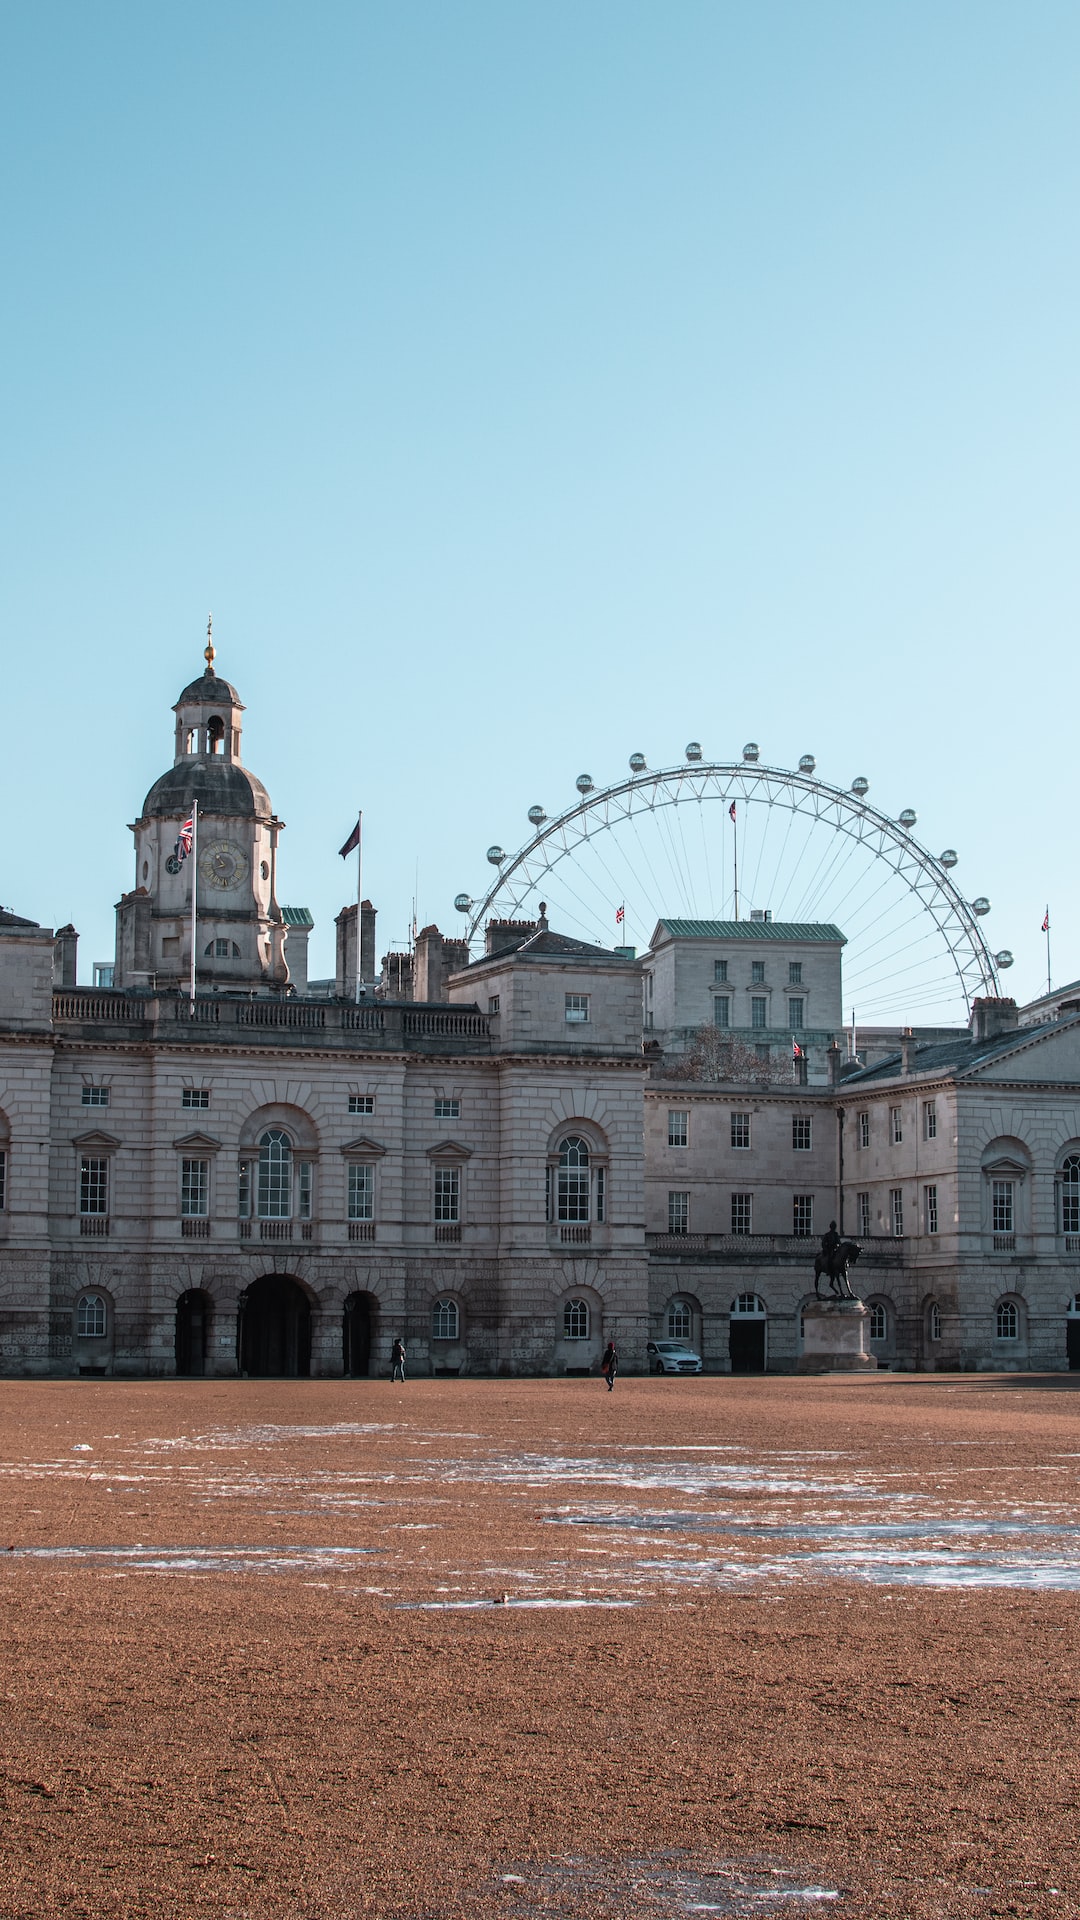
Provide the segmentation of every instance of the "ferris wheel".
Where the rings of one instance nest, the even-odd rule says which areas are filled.
[[[909,807],[892,817],[868,802],[869,781],[861,774],[844,790],[817,777],[815,756],[805,753],[794,771],[762,764],[757,743],[747,743],[739,761],[712,762],[694,740],[677,765],[653,769],[640,752],[630,756],[628,777],[599,789],[587,772],[577,776],[575,801],[552,818],[539,803],[528,809],[531,835],[514,855],[493,844],[486,855],[497,875],[481,899],[459,892],[453,904],[466,917],[470,943],[490,918],[535,917],[542,899],[557,930],[605,946],[624,942],[647,948],[659,919],[832,922],[845,934],[844,999],[862,1024],[914,1015],[921,1022],[966,1019],[973,996],[999,994],[999,973],[1013,964],[1009,950],[990,951],[981,928],[991,902],[983,894],[969,900],[952,877],[960,856],[951,847],[934,857],[913,835],[917,814]]]

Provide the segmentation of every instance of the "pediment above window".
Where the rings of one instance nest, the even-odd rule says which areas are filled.
[[[175,1150],[190,1153],[198,1152],[206,1154],[215,1153],[221,1149],[222,1144],[220,1140],[203,1132],[196,1131],[174,1140],[172,1144]]]
[[[121,1142],[117,1137],[101,1130],[93,1130],[74,1137],[72,1142],[78,1149],[89,1152],[112,1152],[119,1148]]]
[[[447,1139],[428,1149],[427,1156],[431,1161],[438,1163],[460,1163],[472,1157],[473,1150],[467,1146],[451,1139]]]
[[[1027,1176],[1028,1168],[1024,1163],[1009,1156],[1002,1156],[982,1165],[983,1176],[990,1178],[1023,1180]]]
[[[384,1156],[387,1151],[386,1146],[367,1136],[361,1135],[344,1145],[340,1150],[343,1156],[366,1160]]]

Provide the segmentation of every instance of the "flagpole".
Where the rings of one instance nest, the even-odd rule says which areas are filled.
[[[357,910],[356,933],[357,952],[356,957],[356,1002],[360,1003],[362,982],[362,939],[361,935],[362,923],[362,810],[358,810],[357,838]]]
[[[192,869],[191,925],[190,998],[190,1007],[193,1015],[196,1003],[196,950],[197,910],[196,898],[197,890],[198,856],[197,852],[198,816],[197,799],[192,803],[192,845],[191,849]]]
[[[1047,995],[1052,992],[1051,981],[1050,927],[1049,907],[1047,903],[1044,924],[1046,934],[1047,956]]]
[[[734,913],[735,923],[739,922],[738,856],[738,838],[736,805],[732,801],[731,814],[734,836]]]

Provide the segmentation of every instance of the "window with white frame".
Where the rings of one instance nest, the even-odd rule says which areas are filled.
[[[181,1162],[181,1181],[180,1204],[181,1216],[187,1218],[206,1218],[209,1210],[209,1190],[210,1168],[209,1159],[183,1158]]]
[[[84,1107],[106,1107],[110,1105],[111,1095],[111,1086],[100,1084],[84,1084],[81,1093],[81,1102]]]
[[[350,1115],[363,1115],[370,1116],[375,1114],[375,1096],[369,1095],[351,1094],[348,1098],[348,1111]]]
[[[888,1336],[887,1315],[885,1306],[880,1303],[872,1303],[869,1308],[869,1337],[872,1342],[884,1342]]]
[[[374,1217],[374,1195],[375,1173],[374,1165],[369,1162],[351,1162],[348,1168],[347,1218],[351,1221],[371,1221]]]
[[[936,1183],[925,1185],[923,1190],[924,1210],[924,1233],[931,1236],[938,1234],[938,1191]]]
[[[1072,1153],[1062,1163],[1060,1182],[1061,1231],[1065,1234],[1080,1234],[1080,1154]]]
[[[568,1340],[588,1340],[590,1330],[590,1318],[588,1301],[578,1298],[567,1300],[564,1306],[563,1323],[564,1338]]]
[[[922,1108],[923,1122],[923,1136],[925,1140],[931,1140],[937,1138],[937,1121],[936,1102],[932,1099],[923,1102]]]
[[[689,1112],[685,1110],[668,1110],[668,1146],[674,1148],[684,1148],[688,1147]]]
[[[433,1102],[433,1117],[438,1120],[456,1120],[460,1118],[460,1098],[438,1097]]]
[[[788,985],[793,986],[802,984],[802,962],[789,962],[788,973]]]
[[[902,1237],[904,1230],[903,1195],[902,1189],[895,1188],[890,1190],[890,1209],[892,1234],[897,1237]]]
[[[572,1024],[580,1024],[589,1022],[589,1007],[590,997],[587,993],[567,992],[565,996],[565,1022]]]
[[[457,1224],[460,1220],[460,1169],[456,1167],[437,1167],[434,1172],[434,1219],[436,1224]]]
[[[182,1091],[182,1108],[204,1110],[209,1108],[210,1102],[210,1090],[202,1087],[185,1087]]]
[[[721,1029],[730,1029],[730,996],[724,995],[722,996],[714,996],[713,1006],[714,1010],[714,1027]]]
[[[792,1147],[794,1151],[810,1151],[812,1147],[812,1120],[810,1116],[797,1115],[792,1117]]]
[[[108,1212],[108,1190],[109,1162],[107,1157],[89,1156],[83,1155],[80,1164],[79,1207],[80,1216],[105,1216]]]
[[[857,1148],[862,1149],[868,1148],[870,1143],[870,1116],[868,1110],[857,1113]]]
[[[751,1114],[746,1112],[732,1112],[730,1118],[730,1142],[733,1149],[744,1150],[751,1149]]]
[[[804,999],[800,997],[791,997],[788,1001],[788,1025],[790,1030],[802,1030],[804,1023]]]
[[[892,1106],[889,1110],[890,1136],[893,1144],[900,1144],[903,1138],[902,1117],[902,1110],[900,1106]]]
[[[255,1212],[260,1221],[289,1220],[296,1213],[301,1220],[311,1219],[312,1206],[313,1167],[311,1162],[296,1160],[291,1136],[282,1128],[269,1128],[260,1136],[257,1161],[241,1160],[239,1168],[238,1195],[238,1212],[241,1219],[251,1216],[253,1175]]]
[[[241,1159],[238,1165],[237,1200],[237,1208],[238,1218],[242,1220],[250,1219],[252,1210],[252,1162],[247,1159]]]
[[[437,1341],[455,1341],[459,1338],[460,1316],[457,1302],[451,1298],[443,1298],[435,1301],[432,1310],[432,1340]]]
[[[752,1192],[733,1192],[731,1196],[731,1231],[733,1235],[748,1235],[752,1233],[753,1197]]]
[[[499,1015],[501,1007],[501,996],[498,994],[488,996],[488,1012],[489,1016],[494,1017]]]
[[[84,1293],[78,1297],[76,1309],[76,1336],[81,1339],[91,1339],[104,1338],[107,1332],[107,1308],[105,1299],[98,1293]]]
[[[688,1191],[668,1191],[668,1233],[673,1234],[686,1234],[689,1229],[690,1196]]]
[[[726,959],[716,959],[714,962],[714,983],[726,983],[728,979],[728,963]]]
[[[755,996],[751,998],[751,1029],[761,1030],[767,1028],[767,998]]]
[[[313,1164],[304,1160],[297,1164],[297,1187],[298,1215],[301,1220],[310,1220],[312,1216],[313,1186]]]
[[[861,1238],[869,1236],[871,1232],[871,1200],[869,1191],[864,1191],[856,1193],[856,1202],[858,1222],[858,1232]]]
[[[4,1211],[6,1206],[6,1150],[0,1147],[0,1212]]]
[[[934,1301],[929,1307],[927,1317],[927,1328],[929,1339],[933,1342],[939,1342],[942,1337],[942,1318],[940,1306]]]
[[[807,1237],[813,1234],[814,1195],[810,1194],[794,1194],[793,1199],[793,1232],[796,1236]]]
[[[765,983],[765,962],[760,960],[751,961],[751,983],[755,985]]]
[[[691,1306],[685,1300],[677,1299],[669,1304],[666,1323],[668,1339],[689,1341],[692,1335],[693,1316]]]
[[[991,1184],[992,1230],[995,1234],[1013,1234],[1015,1230],[1015,1211],[1014,1202],[1015,1182],[1005,1179],[994,1179]]]
[[[1005,1300],[997,1302],[996,1313],[996,1337],[1000,1340],[1016,1341],[1019,1336],[1019,1315],[1017,1306],[1013,1301]]]
[[[568,1136],[559,1143],[556,1190],[556,1216],[559,1222],[584,1224],[590,1220],[590,1151],[587,1141],[579,1136]]]

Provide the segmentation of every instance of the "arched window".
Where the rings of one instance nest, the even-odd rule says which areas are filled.
[[[933,1342],[940,1341],[942,1336],[942,1319],[940,1307],[936,1302],[932,1302],[928,1308],[927,1317],[927,1328],[928,1338]]]
[[[459,1311],[457,1303],[452,1299],[440,1299],[435,1302],[432,1311],[432,1336],[433,1340],[456,1341],[459,1334]]]
[[[1080,1234],[1080,1154],[1072,1153],[1065,1158],[1061,1170],[1061,1231],[1065,1234]]]
[[[886,1307],[878,1302],[870,1305],[869,1339],[877,1341],[885,1341],[888,1331]]]
[[[564,1308],[564,1338],[571,1340],[588,1340],[590,1327],[589,1304],[584,1300],[577,1298],[566,1301]]]
[[[1019,1316],[1016,1304],[1008,1300],[998,1302],[996,1309],[996,1337],[1000,1340],[1017,1340],[1019,1336]]]
[[[207,727],[207,745],[209,753],[215,755],[223,754],[224,748],[225,725],[221,717],[216,715],[211,717]]]
[[[557,1217],[560,1222],[573,1223],[587,1223],[590,1218],[590,1157],[587,1142],[579,1136],[568,1136],[560,1142],[558,1152],[557,1187]]]
[[[765,1305],[761,1298],[754,1293],[741,1293],[733,1304],[731,1312],[734,1317],[763,1317],[766,1313]]]
[[[282,1129],[273,1128],[261,1135],[259,1147],[257,1198],[258,1218],[267,1219],[286,1219],[291,1216],[292,1188],[292,1145],[289,1136]]]
[[[76,1322],[76,1334],[78,1338],[105,1338],[107,1329],[107,1311],[105,1301],[101,1295],[94,1293],[80,1295],[77,1303]]]
[[[667,1316],[667,1334],[670,1339],[690,1341],[692,1333],[692,1310],[686,1301],[677,1299],[670,1303]]]

